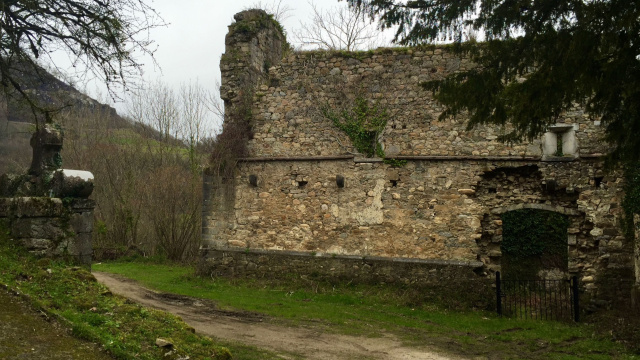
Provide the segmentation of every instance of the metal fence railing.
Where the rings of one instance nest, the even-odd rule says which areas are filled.
[[[496,291],[497,311],[498,315],[524,319],[531,319],[569,321],[580,322],[580,309],[578,287],[578,280],[575,275],[571,279],[553,280],[502,280],[500,272],[496,272]]]

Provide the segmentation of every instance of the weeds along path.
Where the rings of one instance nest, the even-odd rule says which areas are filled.
[[[327,334],[314,328],[289,327],[273,324],[266,319],[254,313],[221,310],[211,303],[183,296],[156,292],[145,288],[136,282],[113,274],[94,272],[94,276],[114,293],[146,306],[169,312],[179,316],[199,333],[216,338],[271,350],[283,354],[282,359],[290,359],[289,354],[293,353],[305,359],[326,360],[359,359],[410,360],[446,360],[453,359],[425,349],[405,347],[398,339],[391,335],[387,335],[381,338],[372,338],[333,334]]]

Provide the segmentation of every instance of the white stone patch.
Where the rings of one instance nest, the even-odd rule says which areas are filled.
[[[63,172],[64,177],[76,177],[80,178],[85,181],[93,181],[94,177],[94,176],[91,172],[87,171],[75,170],[66,169],[62,169],[62,174]]]
[[[352,214],[353,219],[357,221],[359,225],[378,225],[383,223],[384,215],[382,209],[383,209],[382,198],[382,193],[384,190],[385,180],[377,179],[375,188],[369,192],[373,194],[373,200],[370,206],[367,207],[360,212],[356,212]]]

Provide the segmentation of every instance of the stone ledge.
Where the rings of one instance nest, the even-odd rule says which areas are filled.
[[[467,156],[443,156],[439,155],[427,156],[400,156],[396,156],[390,157],[391,159],[404,160],[416,160],[439,161],[472,161],[476,160],[481,161],[524,161],[528,162],[535,161],[540,161],[541,157],[527,156]]]
[[[64,211],[64,205],[61,199],[57,198],[41,197],[20,197],[16,198],[0,198],[0,217],[49,217],[60,216]]]
[[[254,157],[242,158],[238,159],[238,162],[259,162],[282,161],[320,161],[343,160],[347,160],[355,158],[353,155],[339,155],[337,156],[318,156],[296,157]]]
[[[433,259],[399,258],[393,258],[374,256],[342,255],[337,254],[319,253],[306,252],[282,250],[254,249],[237,248],[229,247],[223,247],[213,248],[201,247],[200,252],[213,251],[252,254],[286,256],[314,258],[337,259],[370,261],[400,263],[407,263],[433,265],[450,266],[459,266],[475,268],[479,268],[484,265],[481,261],[445,260]]]

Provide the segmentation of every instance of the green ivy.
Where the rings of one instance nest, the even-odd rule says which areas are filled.
[[[379,104],[369,105],[368,101],[361,97],[357,97],[353,108],[344,110],[338,114],[332,112],[327,108],[323,109],[324,116],[330,119],[337,128],[345,132],[352,142],[355,148],[361,153],[369,157],[376,155],[380,157],[384,157],[384,152],[378,138],[386,126],[389,117],[386,108],[380,108]]]
[[[61,155],[59,152],[55,154],[53,158],[53,164],[52,164],[55,168],[56,169],[61,169],[63,165],[63,160]]]
[[[535,277],[539,270],[553,268],[567,269],[568,257],[567,241],[569,221],[567,216],[555,212],[533,209],[524,209],[507,212],[502,215],[503,229],[501,248],[502,254],[502,269],[506,276],[521,277]]]
[[[626,166],[624,170],[624,192],[625,194],[622,202],[622,206],[624,211],[624,215],[622,223],[623,229],[626,237],[632,240],[635,236],[633,222],[633,218],[634,214],[640,214],[640,163],[636,162]]]
[[[384,159],[384,163],[385,163],[392,166],[393,167],[402,167],[406,165],[407,164],[407,160],[391,158],[386,158]]]

